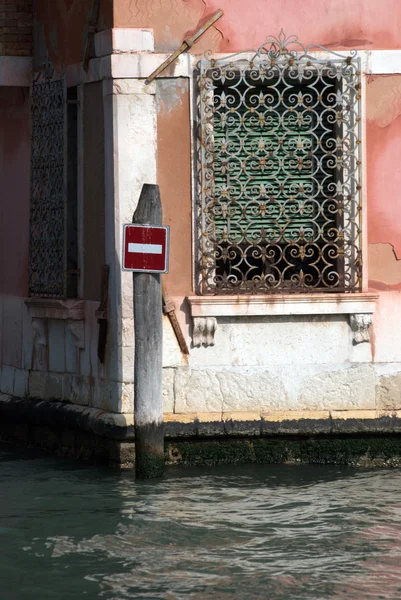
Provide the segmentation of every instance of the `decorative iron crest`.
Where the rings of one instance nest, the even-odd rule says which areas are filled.
[[[55,78],[53,69],[48,62],[41,72],[34,77],[31,88],[31,193],[30,216],[29,290],[30,296],[55,297],[66,297],[66,218],[65,130],[66,122],[66,88],[64,76]]]
[[[256,51],[249,51],[216,60],[208,52],[198,66],[198,200],[197,204],[199,292],[209,294],[233,293],[352,292],[361,291],[361,101],[360,66],[356,51],[343,55],[316,45],[303,46],[294,35],[286,38],[282,31],[278,38],[271,37]]]

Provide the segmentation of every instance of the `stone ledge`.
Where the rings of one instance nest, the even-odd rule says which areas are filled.
[[[64,401],[57,401],[21,398],[0,394],[0,425],[16,423],[40,426],[47,426],[55,430],[81,430],[102,437],[115,440],[125,441],[134,440],[133,415],[106,412],[101,410],[77,405]]]
[[[165,442],[166,464],[203,465],[262,463],[301,463],[344,464],[367,467],[401,466],[401,411],[386,413],[378,411],[338,411],[331,413],[325,411],[261,413],[257,412],[201,413],[186,415],[165,414]],[[7,395],[0,395],[0,439],[42,448],[53,453],[97,464],[121,467],[133,467],[135,459],[133,415],[117,414],[61,402],[15,398]]]
[[[42,318],[68,320],[84,320],[84,300],[76,299],[65,300],[49,298],[32,297],[26,299],[25,303],[28,309],[29,316],[33,318]]]
[[[187,296],[192,317],[269,316],[314,315],[369,314],[374,313],[378,294],[369,293],[341,294],[318,293],[314,294],[301,294],[245,296],[226,295],[216,296]]]
[[[250,436],[313,436],[325,434],[331,435],[346,434],[387,434],[401,433],[401,411],[367,410],[356,410],[352,411],[296,411],[246,412],[212,413],[164,414],[166,438],[194,436],[199,438],[221,436],[227,437]]]
[[[390,433],[401,433],[401,411],[368,410],[352,411],[284,411],[258,412],[199,413],[183,414],[164,413],[165,439],[193,437],[216,437],[301,435],[312,436],[323,434]],[[126,442],[134,440],[134,419],[132,414],[113,413],[60,401],[19,398],[0,393],[0,425],[11,423],[31,424],[39,426],[49,426],[55,429],[77,429],[102,437]]]

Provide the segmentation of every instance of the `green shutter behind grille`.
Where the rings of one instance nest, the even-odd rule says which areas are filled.
[[[325,135],[325,129],[317,124],[316,107],[313,113],[307,111],[304,105],[294,105],[291,112],[282,105],[270,111],[263,99],[269,93],[267,85],[261,84],[251,90],[248,98],[260,96],[261,102],[247,102],[248,107],[238,101],[232,109],[226,100],[228,94],[237,98],[246,91],[244,87],[233,90],[222,86],[217,91],[218,104],[215,108],[213,123],[215,203],[214,209],[215,237],[217,243],[248,243],[264,241],[268,244],[296,242],[303,238],[307,242],[319,237],[318,231],[328,220],[328,216],[316,200],[316,187],[322,178],[316,170],[316,160],[320,159],[323,153],[316,140]],[[287,101],[290,93],[299,93],[301,86],[287,93]],[[318,125],[314,135],[310,130]],[[314,195],[315,201],[307,200]],[[314,123],[306,119],[315,119]]]

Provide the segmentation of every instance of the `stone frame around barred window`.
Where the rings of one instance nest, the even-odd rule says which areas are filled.
[[[261,284],[260,289],[228,289],[223,286],[219,289],[213,282],[215,275],[214,258],[209,258],[216,254],[216,250],[205,248],[205,244],[211,244],[207,233],[208,229],[203,225],[199,236],[199,223],[204,218],[203,194],[213,176],[213,169],[209,164],[214,151],[213,142],[210,148],[206,176],[202,169],[206,162],[204,158],[205,134],[208,134],[204,121],[209,119],[208,127],[210,131],[210,117],[202,115],[204,119],[200,125],[201,137],[197,134],[198,122],[193,129],[194,135],[194,174],[193,178],[194,188],[194,220],[193,224],[194,252],[194,292],[201,295],[240,294],[245,293],[246,295],[275,293],[279,295],[287,293],[304,293],[308,294],[325,292],[336,293],[347,292],[358,293],[366,290],[366,241],[364,233],[366,228],[365,189],[363,185],[365,179],[363,171],[365,167],[364,154],[364,145],[359,143],[361,139],[365,142],[364,94],[365,78],[362,74],[361,61],[355,58],[356,53],[334,53],[320,49],[319,52],[312,52],[309,45],[306,49],[302,46],[301,60],[307,59],[307,64],[311,64],[310,57],[318,65],[333,65],[333,53],[335,61],[342,66],[336,67],[344,73],[351,63],[355,71],[355,77],[358,81],[356,89],[356,117],[352,126],[357,132],[355,155],[352,160],[358,174],[353,193],[356,199],[353,206],[357,206],[358,210],[362,210],[362,217],[358,212],[353,228],[355,232],[357,248],[354,254],[357,258],[354,262],[358,273],[356,285],[350,284],[343,289],[333,288],[326,290],[319,287],[315,290],[311,288],[288,290],[278,287],[273,292]],[[253,65],[256,57],[263,56],[263,52],[267,53],[272,61],[272,44],[276,56],[285,49],[285,60],[292,59],[293,54],[287,52],[286,42],[299,44],[295,38],[286,39],[282,37],[279,39],[269,38],[269,43],[260,48],[256,54],[242,53],[233,57],[222,55],[217,55],[212,59],[208,56],[202,72],[202,61],[198,65],[199,70],[197,76],[205,77],[205,69],[222,72],[222,68],[228,69],[230,64],[238,64],[232,62],[233,58],[237,61],[241,60]],[[196,89],[193,93],[193,106],[195,111],[199,102],[199,94]],[[352,130],[348,138],[355,134]],[[302,68],[308,68],[303,63]],[[363,101],[359,100],[362,94]],[[355,217],[351,216],[349,222]]]

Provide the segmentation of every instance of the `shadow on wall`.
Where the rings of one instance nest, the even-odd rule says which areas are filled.
[[[0,240],[0,294],[7,294],[17,296],[27,296],[28,264],[29,225],[30,176],[30,100],[28,88],[12,87],[0,87],[0,171],[1,193]]]

